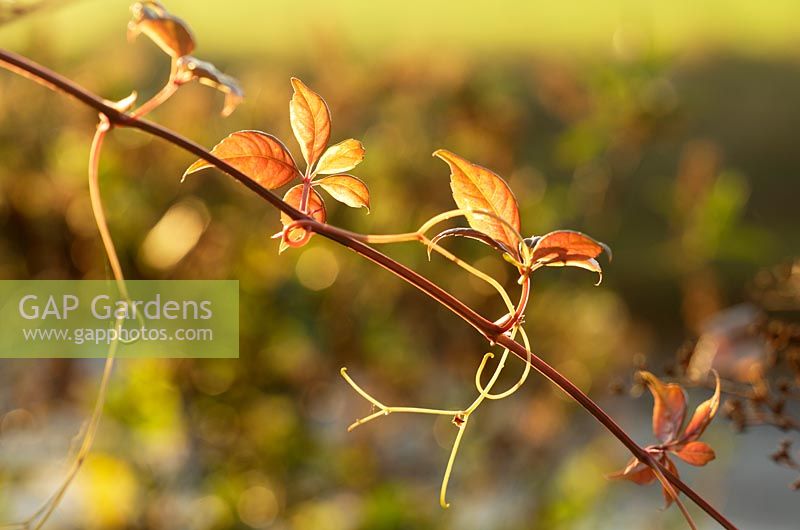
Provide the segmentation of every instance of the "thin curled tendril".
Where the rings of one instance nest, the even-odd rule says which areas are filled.
[[[486,367],[488,360],[495,356],[490,351],[483,356],[476,372],[475,381],[479,394],[469,406],[461,410],[398,406],[389,406],[378,400],[357,384],[349,375],[344,367],[340,371],[341,375],[354,390],[377,410],[366,416],[356,420],[348,427],[348,431],[381,417],[387,416],[393,413],[409,413],[429,415],[451,416],[458,431],[451,450],[440,488],[440,504],[444,509],[449,507],[446,497],[449,481],[462,439],[472,413],[487,399],[494,400],[506,398],[518,390],[525,381],[530,371],[530,363],[527,363],[519,380],[504,392],[494,394],[490,393],[505,366],[510,351],[506,348],[485,387],[481,385],[480,379]],[[518,325],[509,334],[513,337],[519,330],[527,347],[530,348],[527,335]]]

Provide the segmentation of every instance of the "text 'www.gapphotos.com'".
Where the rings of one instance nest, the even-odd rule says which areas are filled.
[[[180,328],[172,330],[161,328],[116,328],[80,328],[72,330],[68,329],[46,328],[27,328],[22,330],[23,336],[26,342],[51,342],[72,343],[78,345],[90,343],[97,344],[110,344],[116,341],[127,343],[141,341],[209,342],[214,340],[213,330],[205,328]]]

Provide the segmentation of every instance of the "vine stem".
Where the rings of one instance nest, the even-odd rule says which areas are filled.
[[[0,65],[12,71],[58,92],[72,96],[85,105],[104,115],[112,125],[134,128],[158,137],[199,157],[229,175],[294,220],[303,220],[319,234],[350,249],[396,275],[452,311],[471,325],[492,343],[501,345],[525,360],[579,404],[609,431],[639,460],[659,469],[671,484],[683,493],[725,529],[735,530],[736,526],[689,486],[660,464],[649,459],[645,449],[640,446],[598,405],[572,382],[542,359],[529,351],[522,345],[504,334],[500,326],[488,320],[436,284],[404,265],[364,243],[348,236],[347,232],[327,224],[321,224],[294,208],[229,164],[216,157],[203,147],[166,128],[146,120],[137,119],[115,108],[108,102],[70,80],[24,57],[0,48]]]
[[[56,491],[29,520],[24,529],[30,527],[34,530],[40,530],[61,502],[67,490],[85,461],[91,450],[95,439],[104,407],[119,340],[114,340],[111,344],[106,358],[94,409],[79,450],[62,483]],[[118,336],[123,323],[121,318],[117,318],[115,326]],[[35,522],[35,526],[29,526]]]
[[[170,71],[168,80],[162,88],[157,93],[144,103],[132,111],[130,115],[134,118],[141,118],[158,107],[172,96],[178,89],[180,85],[177,79],[178,67],[177,60],[172,58],[170,66]]]
[[[15,524],[11,528],[17,528],[37,530],[41,529],[58,506],[70,485],[83,465],[93,446],[103,411],[119,341],[115,339],[110,346],[106,357],[94,407],[85,429],[79,449],[64,478],[53,494],[24,522]],[[101,114],[91,145],[88,166],[88,183],[92,212],[120,295],[125,299],[129,298],[121,265],[107,224],[99,186],[99,165],[103,142],[112,125],[105,115]],[[123,319],[118,318],[115,325],[118,338]]]
[[[517,342],[504,335],[497,339],[497,344],[507,348],[521,358],[525,359],[540,373],[547,378],[573,399],[591,414],[609,431],[638,459],[658,471],[675,487],[685,494],[699,507],[726,529],[735,530],[736,526],[726,518],[707,501],[675,475],[651,457],[647,451],[636,443],[618,423],[606,413],[604,409],[596,403],[578,387],[545,361],[525,348]]]
[[[89,187],[91,207],[96,223],[116,284],[121,296],[125,299],[129,298],[121,265],[108,226],[102,201],[102,197],[99,186],[99,163],[103,142],[107,133],[111,128],[111,124],[102,113],[91,146],[89,164]]]

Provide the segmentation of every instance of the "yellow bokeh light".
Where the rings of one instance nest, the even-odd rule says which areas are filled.
[[[304,251],[297,261],[296,270],[296,274],[299,281],[304,287],[316,291],[323,290],[331,286],[335,281],[338,276],[339,270],[339,265],[337,260],[332,252],[324,248],[316,247]]]
[[[85,463],[84,468],[78,476],[76,483],[76,492],[80,492],[80,502],[84,505],[81,511],[86,519],[84,528],[99,528],[108,529],[124,527],[131,518],[137,505],[138,483],[134,470],[123,460],[103,454],[96,453],[89,456]]]
[[[164,270],[172,268],[194,248],[209,223],[209,215],[204,205],[196,200],[185,200],[171,207],[150,231],[141,246],[139,254],[140,260],[148,266],[157,269]]]
[[[272,490],[264,486],[254,486],[244,491],[240,496],[237,505],[237,509],[240,519],[249,526],[255,528],[262,528],[272,523],[278,514],[279,508],[277,498]]]

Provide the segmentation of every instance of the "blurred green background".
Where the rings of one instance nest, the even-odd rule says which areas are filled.
[[[189,84],[151,117],[209,147],[233,130],[258,129],[278,135],[300,159],[288,123],[289,78],[296,75],[325,97],[333,113],[332,141],[361,138],[368,156],[354,172],[371,187],[372,214],[328,202],[330,222],[363,233],[412,231],[430,216],[453,207],[446,166],[429,154],[445,147],[506,177],[519,200],[526,235],[562,228],[580,229],[609,244],[616,255],[600,288],[586,271],[550,270],[538,274],[526,325],[536,351],[602,403],[641,443],[649,443],[650,398],[631,399],[608,391],[643,363],[659,374],[685,339],[699,334],[710,315],[746,299],[758,272],[800,256],[800,150],[795,146],[800,115],[800,4],[792,1],[626,2],[263,2],[168,1],[167,7],[193,25],[199,45],[195,54],[240,79],[248,98],[230,119],[218,117],[222,97],[205,87]],[[392,415],[347,434],[346,425],[371,410],[338,376],[340,366],[385,403],[452,408],[466,405],[474,398],[473,373],[487,345],[467,325],[391,275],[317,236],[306,248],[277,255],[278,214],[239,185],[213,170],[179,181],[192,156],[134,131],[113,131],[101,158],[101,184],[113,235],[129,278],[240,279],[240,360],[123,360],[117,365],[96,448],[48,528],[501,529],[680,528],[678,510],[661,511],[658,489],[606,482],[602,475],[624,465],[627,455],[617,441],[535,374],[514,397],[485,405],[470,423],[451,483],[449,511],[438,508],[438,487],[455,430],[446,419]],[[95,115],[78,104],[4,71],[0,75],[0,278],[109,278],[110,274],[89,207],[85,172]],[[59,483],[74,438],[92,405],[102,362],[72,360],[30,361],[0,361],[0,514],[3,520],[23,518]],[[168,61],[146,37],[126,43],[127,1],[62,1],[0,27],[0,45],[33,58],[109,99],[156,93],[168,74]],[[765,430],[739,437],[720,419],[706,434],[720,457],[700,472],[685,470],[688,480],[743,527],[793,528],[797,495],[784,487],[790,475],[772,466],[766,455],[779,434]],[[500,317],[502,307],[488,289],[417,245],[402,244],[386,251],[432,278],[487,316]],[[462,240],[446,244],[514,288],[513,271],[484,248]],[[513,382],[522,364],[513,360],[500,386]],[[0,2],[1,10],[27,2]],[[704,529],[714,527],[695,510]]]

